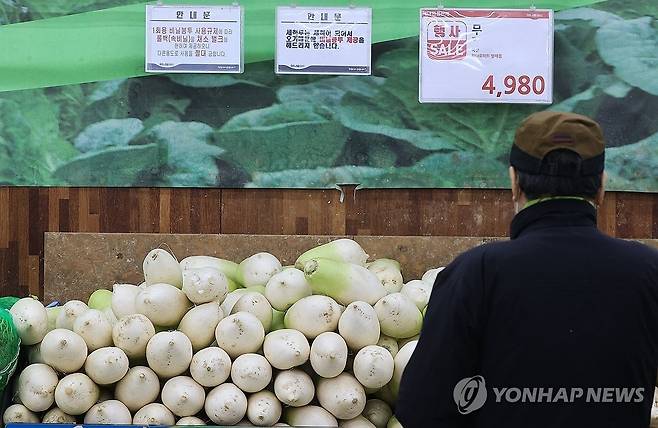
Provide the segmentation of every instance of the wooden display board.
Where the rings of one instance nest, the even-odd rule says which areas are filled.
[[[284,265],[294,264],[297,256],[309,249],[339,237],[335,236],[289,235],[147,234],[123,233],[57,233],[45,233],[44,298],[46,302],[57,300],[63,302],[74,299],[85,301],[94,290],[101,288],[111,289],[113,283],[128,283],[137,284],[143,281],[142,268],[143,259],[151,249],[159,247],[170,249],[179,260],[190,255],[210,255],[238,262],[257,252],[270,252],[279,258]],[[425,236],[357,236],[351,237],[361,244],[371,258],[391,258],[400,261],[405,281],[420,278],[427,269],[447,264],[463,251],[501,238]],[[648,244],[658,247],[658,240],[644,240]]]
[[[101,288],[111,289],[113,283],[128,283],[137,284],[143,281],[142,268],[143,259],[151,249],[159,247],[171,250],[179,260],[191,255],[210,255],[238,262],[257,252],[270,252],[279,258],[284,265],[293,264],[299,255],[309,249],[339,237],[303,235],[240,235],[192,234],[74,233],[46,233],[45,240],[44,281],[44,298],[46,302],[76,299],[85,301],[94,290]],[[359,236],[351,237],[361,244],[371,258],[393,258],[401,262],[405,280],[418,279],[429,268],[447,264],[457,255],[470,248],[490,241],[496,238],[448,237],[385,237]]]

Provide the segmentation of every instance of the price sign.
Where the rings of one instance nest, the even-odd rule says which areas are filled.
[[[549,10],[421,9],[419,99],[423,103],[552,103],[553,61],[553,12]]]
[[[371,17],[372,13],[370,8],[355,8],[287,7],[277,7],[277,27],[275,72],[279,74],[322,74],[371,75]]]
[[[202,6],[146,5],[146,72],[160,73],[243,73],[243,52],[242,8],[238,6]]]

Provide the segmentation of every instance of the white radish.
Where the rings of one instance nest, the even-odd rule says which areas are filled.
[[[107,400],[93,406],[86,414],[84,418],[84,424],[102,424],[125,425],[130,425],[132,422],[132,416],[129,410],[121,401],[115,400]]]
[[[382,400],[378,399],[369,399],[366,403],[365,409],[362,414],[365,417],[373,424],[378,428],[385,428],[388,421],[392,416],[393,414],[391,407],[387,403]]]
[[[340,318],[338,325],[338,329],[340,334],[344,339],[350,349],[357,350],[369,345],[373,345],[378,342],[380,335],[380,326],[377,314],[372,306],[365,302],[359,301],[347,305]]]
[[[432,286],[433,286],[439,273],[445,269],[445,267],[439,267],[437,268],[431,269],[424,273],[421,279]]]
[[[273,308],[279,311],[286,311],[297,301],[312,294],[312,290],[306,279],[303,271],[293,268],[289,268],[282,271],[271,277],[265,288],[265,296],[271,304]]]
[[[245,288],[239,288],[229,293],[228,293],[221,305],[224,314],[227,315],[231,314],[232,309],[235,304],[243,295],[252,291]]]
[[[162,249],[157,248],[150,251],[145,258],[143,262],[143,268],[144,278],[147,285],[162,283],[169,284],[178,288],[182,288],[182,270],[180,265],[173,255]]]
[[[107,385],[115,383],[122,379],[128,371],[129,367],[129,361],[127,356],[124,351],[117,347],[105,347],[92,352],[87,358],[85,365],[85,371],[90,378],[98,385]]]
[[[28,297],[19,300],[11,307],[10,311],[13,323],[17,331],[23,345],[33,345],[42,341],[48,331],[48,314],[42,303],[32,298]]]
[[[145,316],[141,314],[134,314],[123,317],[114,325],[112,335],[114,345],[123,350],[130,359],[141,359],[145,357],[146,353],[146,347],[149,341],[155,334],[155,329],[151,321]]]
[[[162,332],[155,334],[147,344],[146,355],[148,364],[159,377],[164,378],[170,378],[181,374],[188,370],[193,354],[192,345],[189,338],[179,331],[172,331],[170,332]]]
[[[405,284],[402,288],[401,293],[409,298],[418,308],[421,311],[426,307],[429,301],[431,295],[432,289],[432,284],[421,280],[412,280]]]
[[[73,331],[82,337],[87,345],[89,351],[94,351],[100,348],[112,345],[112,325],[101,311],[94,309],[90,309],[77,317],[73,326]]]
[[[284,323],[286,328],[298,330],[304,334],[307,338],[312,339],[316,337],[322,333],[336,330],[341,313],[341,308],[336,301],[329,297],[318,295],[313,295],[301,299],[293,304],[287,311],[284,319]]]
[[[246,287],[257,286],[265,286],[270,278],[282,270],[282,266],[279,260],[271,254],[265,252],[261,252],[253,255],[242,261],[238,266],[237,275],[238,282],[242,284]]]
[[[192,416],[200,412],[203,408],[205,400],[205,391],[201,385],[194,381],[191,377],[183,376],[179,376],[168,380],[165,384],[162,390],[162,403],[175,415],[181,417]]]
[[[63,373],[70,373],[78,371],[84,364],[87,357],[88,348],[82,337],[72,331],[64,329],[56,329],[46,334],[40,346],[41,354],[44,362],[56,370]]]
[[[310,353],[310,346],[308,341],[302,333],[296,330],[288,329],[283,329],[269,333],[265,338],[263,345],[263,353],[272,366],[280,370],[284,370],[304,364],[309,359]]]
[[[175,423],[175,417],[167,407],[158,403],[151,403],[137,411],[133,418],[133,425],[146,425],[173,426]]]
[[[178,420],[177,424],[175,425],[182,426],[204,426],[206,425],[205,421],[197,417],[191,416],[187,416],[189,417],[184,417]]]
[[[234,359],[243,354],[256,352],[262,345],[265,335],[264,327],[260,320],[252,314],[247,312],[240,312],[222,319],[218,324],[215,333],[216,340],[219,347],[225,350],[232,359]]]
[[[77,419],[73,416],[67,414],[60,409],[55,407],[50,410],[43,415],[42,423],[47,424],[75,424]]]
[[[206,415],[217,425],[232,425],[242,420],[246,414],[248,404],[246,396],[238,387],[231,383],[225,383],[218,386],[209,392],[204,406]]]
[[[278,373],[275,379],[274,386],[274,391],[278,400],[288,406],[297,407],[305,406],[313,400],[315,393],[315,388],[311,378],[305,371],[298,369],[290,369]]]
[[[185,295],[181,290],[171,285],[163,283],[156,283],[149,286],[138,293],[135,299],[135,307],[138,313],[145,315],[154,325],[161,326],[177,326],[180,322],[185,314],[192,305]]]
[[[396,339],[390,337],[382,334],[377,342],[377,346],[380,346],[386,349],[391,353],[392,357],[395,357],[399,349],[398,343]]]
[[[401,380],[405,369],[408,363],[412,356],[418,342],[419,341],[413,341],[408,343],[400,349],[398,353],[394,359],[394,371],[392,379],[390,383],[390,388],[392,393],[394,397],[397,397],[399,390]]]
[[[415,340],[417,341],[419,339],[420,335],[416,335],[409,338],[402,339],[398,340],[398,346],[400,349],[408,343]]]
[[[86,375],[81,373],[75,373],[66,376],[60,380],[55,390],[55,402],[60,409],[67,414],[75,416],[85,414],[93,405],[97,403],[100,393],[98,386]]]
[[[78,300],[72,300],[64,304],[56,320],[56,328],[60,329],[64,329],[73,330],[74,323],[77,317],[81,315],[89,309],[86,303]]]
[[[400,265],[397,261],[389,259],[378,259],[373,262],[368,264],[367,268],[377,276],[388,294],[398,292],[400,291],[403,285],[403,278],[400,269]]]
[[[197,306],[186,313],[178,326],[178,330],[184,333],[190,340],[195,352],[207,347],[215,340],[215,330],[218,324],[224,316],[219,302],[211,302]]]
[[[310,353],[310,359],[313,370],[319,375],[326,378],[331,378],[337,376],[344,371],[347,363],[348,351],[347,345],[344,339],[338,334],[331,332],[327,332],[318,336],[312,343]]]
[[[193,357],[190,366],[190,371],[191,375],[196,382],[205,387],[215,387],[225,382],[231,374],[231,361],[229,355],[222,349],[218,347],[210,347],[197,352]]]
[[[260,320],[263,325],[265,332],[269,331],[271,327],[273,314],[272,307],[266,297],[262,294],[255,292],[249,292],[242,295],[235,304],[231,311],[231,315],[240,312],[248,312],[256,316]]]
[[[250,422],[256,426],[271,426],[278,422],[281,417],[282,412],[282,408],[281,404],[273,393],[269,391],[262,391],[251,395],[248,399],[247,412],[247,416]]]
[[[62,309],[62,307],[60,306],[57,306],[53,307],[45,308],[47,314],[48,324],[47,328],[47,332],[54,330],[56,328],[56,321]]]
[[[265,286],[257,285],[253,285],[255,286],[251,286],[244,289],[248,291],[249,292],[253,292],[258,293],[264,296],[265,296]]]
[[[361,415],[349,420],[341,420],[339,423],[339,428],[375,428],[375,425],[362,415]]]
[[[374,393],[374,397],[383,401],[393,408],[396,402],[396,397],[391,389],[391,384],[389,383]]]
[[[157,375],[150,367],[137,366],[130,368],[126,375],[116,385],[114,393],[117,399],[126,405],[131,412],[135,412],[148,404],[153,403],[158,397],[160,393],[160,383]]]
[[[347,373],[342,373],[336,377],[330,379],[322,378],[318,381],[317,388],[317,395],[320,405],[334,415],[337,419],[351,419],[356,417],[362,413],[365,407],[366,401],[366,395],[362,385],[351,375]]]
[[[107,308],[101,311],[105,317],[112,327],[118,322],[118,319],[114,313],[111,308]]]
[[[215,301],[221,304],[225,298],[228,292],[229,285],[227,277],[217,269],[209,267],[204,267],[200,268],[196,268],[183,271],[183,284],[182,289],[190,301],[196,304],[201,304]]]
[[[40,343],[39,343],[29,347],[28,356],[28,360],[29,364],[45,363],[41,355],[40,347]]]
[[[330,296],[342,305],[347,305],[355,301],[364,301],[373,305],[387,293],[376,275],[366,268],[362,266],[325,259],[311,259],[304,264],[304,270],[305,276],[315,294]]]
[[[210,256],[189,256],[180,261],[180,264],[183,271],[185,270],[208,267],[216,269],[225,274],[226,277],[231,281],[237,281],[237,274],[238,264],[234,262]]]
[[[386,335],[397,339],[411,337],[420,333],[423,318],[421,313],[413,302],[407,297],[400,293],[392,293],[382,298],[376,303],[375,308],[380,324],[381,332]]]
[[[54,402],[54,393],[59,381],[57,374],[52,368],[45,364],[32,364],[25,368],[19,376],[17,389],[20,402],[32,412],[41,412],[49,409]]]
[[[287,423],[295,427],[338,427],[338,422],[333,415],[323,408],[318,406],[309,405],[307,406],[287,409],[285,417]]]
[[[15,404],[8,407],[3,414],[3,424],[8,424],[12,423],[16,424],[29,423],[39,423],[39,419],[37,415],[28,409],[24,406],[20,404]]]
[[[380,388],[386,384],[392,379],[394,368],[394,360],[389,351],[382,347],[374,345],[370,345],[365,347],[358,352],[354,360],[353,367],[353,372],[358,381],[366,388]]]
[[[112,310],[116,317],[120,319],[123,317],[137,313],[135,305],[135,299],[137,295],[141,290],[139,287],[131,284],[114,284],[111,303]]]
[[[104,289],[98,289],[91,294],[88,300],[87,304],[90,309],[95,309],[101,311],[112,307],[111,306],[112,292],[108,290]]]
[[[392,416],[390,420],[388,422],[386,426],[388,428],[403,428],[403,427],[400,422],[399,422],[395,416]]]
[[[340,262],[364,266],[369,256],[358,243],[350,239],[342,238],[344,239],[338,239],[311,249],[302,254],[296,261],[296,267],[302,269],[305,263],[312,259],[320,258],[332,260]]]
[[[275,331],[283,329],[285,329],[285,325],[284,320],[285,316],[285,312],[282,312],[275,309],[273,309],[272,312],[272,320],[271,331]]]
[[[263,390],[270,382],[272,378],[272,367],[266,358],[261,355],[260,354],[245,354],[241,355],[234,360],[231,367],[231,378],[233,383],[244,392],[253,393]]]

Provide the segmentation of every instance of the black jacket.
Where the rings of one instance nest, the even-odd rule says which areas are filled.
[[[418,344],[403,376],[395,412],[404,428],[426,427],[441,428],[466,427],[525,428],[648,427],[658,366],[658,251],[637,243],[610,238],[597,230],[595,210],[588,202],[576,200],[549,200],[522,210],[512,221],[511,240],[481,246],[462,254],[437,277]],[[483,378],[475,379],[455,390],[458,381],[478,375]],[[483,406],[474,411],[483,398],[483,388],[487,395]],[[459,413],[454,394],[459,400],[465,415]]]

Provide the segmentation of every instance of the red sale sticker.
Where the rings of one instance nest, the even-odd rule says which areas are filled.
[[[468,38],[468,29],[465,23],[460,21],[431,21],[427,27],[427,54],[430,59],[437,60],[452,60],[466,58],[466,50]]]
[[[522,9],[461,9],[431,8],[421,10],[420,18],[419,81],[419,102],[424,103],[552,103],[553,81],[553,14],[552,10]]]

